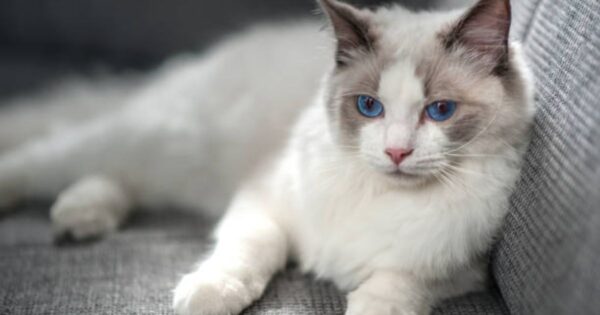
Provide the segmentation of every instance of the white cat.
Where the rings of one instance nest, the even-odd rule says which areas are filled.
[[[484,280],[484,257],[506,213],[508,198],[517,178],[534,111],[532,85],[517,44],[509,44],[510,8],[509,0],[482,0],[469,10],[413,13],[396,6],[365,11],[334,0],[321,0],[321,6],[331,22],[335,42],[322,35],[316,22],[260,27],[225,42],[201,58],[189,57],[173,61],[136,92],[111,93],[93,86],[77,89],[79,96],[60,88],[53,97],[56,102],[67,99],[70,107],[77,99],[94,104],[76,118],[98,116],[77,124],[67,114],[60,117],[63,124],[59,131],[5,152],[0,158],[0,204],[9,205],[27,196],[60,196],[52,208],[52,219],[58,233],[68,233],[78,239],[97,236],[117,228],[134,206],[154,207],[168,203],[218,212],[233,197],[216,233],[217,243],[214,252],[193,272],[185,276],[174,291],[174,307],[180,315],[238,314],[260,296],[273,274],[284,267],[289,258],[298,262],[303,270],[332,281],[349,293],[347,314],[427,314],[438,300],[478,288]],[[24,115],[20,106],[0,117],[0,132],[12,131],[11,143],[33,137],[20,123],[34,121],[31,110]],[[123,100],[123,106],[105,112],[97,108],[108,95]],[[40,121],[36,130],[45,130],[54,125]],[[34,101],[22,98],[17,104]]]

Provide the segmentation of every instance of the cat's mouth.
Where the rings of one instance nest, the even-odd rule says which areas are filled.
[[[384,172],[386,177],[394,182],[399,183],[403,186],[418,186],[431,181],[436,176],[431,173],[427,172],[412,172],[408,170],[400,168],[395,169]]]
[[[397,185],[401,187],[412,188],[418,187],[430,181],[430,177],[428,175],[422,174],[411,173],[400,169],[384,172],[385,176],[388,180],[388,182],[394,185]]]
[[[417,179],[421,179],[423,176],[419,174],[411,173],[398,168],[397,169],[387,172],[386,174],[391,177],[398,178],[413,180]]]

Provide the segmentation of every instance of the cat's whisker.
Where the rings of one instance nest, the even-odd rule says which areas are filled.
[[[499,184],[504,185],[502,181],[495,178],[489,176],[489,174],[459,167],[455,165],[449,164],[445,164],[444,167],[463,174],[476,176],[485,178],[485,180],[492,182],[495,184]]]
[[[442,169],[440,172],[441,176],[451,183],[451,187],[453,190],[455,186],[459,186],[463,189],[461,190],[465,192],[472,198],[477,199],[481,199],[481,197],[474,192],[472,188],[472,186],[470,186],[463,180],[460,177],[454,176],[450,173],[448,169]]]
[[[414,162],[416,165],[429,164],[434,164],[438,162],[442,162],[445,161],[445,157],[424,157],[426,158],[421,158]]]
[[[486,174],[481,172],[473,171],[475,170],[470,170],[463,168],[450,164],[445,164],[444,167],[466,174],[480,176],[489,176]]]
[[[501,158],[505,158],[509,157],[508,155],[504,154],[447,154],[447,156],[456,157],[475,158],[491,158],[496,157]]]
[[[451,181],[449,180],[447,175],[443,172],[440,172],[434,175],[435,177],[444,187],[445,188],[449,190],[453,190],[453,185]]]
[[[419,157],[416,163],[423,163],[431,161],[444,160],[445,160],[447,156],[442,154],[433,154],[431,155],[426,156],[422,157]]]

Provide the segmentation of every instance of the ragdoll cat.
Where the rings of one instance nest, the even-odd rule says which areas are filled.
[[[484,279],[482,261],[506,213],[508,198],[517,178],[534,111],[530,79],[517,45],[508,41],[511,14],[509,0],[482,0],[466,11],[414,13],[397,6],[366,10],[333,0],[321,0],[320,4],[330,22],[335,41],[321,36],[318,23],[310,22],[261,27],[225,42],[201,58],[186,58],[170,63],[134,93],[91,87],[78,88],[79,96],[60,90],[53,98],[60,106],[76,106],[77,100],[90,104],[81,116],[91,116],[109,96],[123,104],[78,124],[60,111],[65,126],[47,136],[3,152],[0,161],[0,202],[9,205],[27,196],[59,196],[50,213],[57,232],[71,234],[78,239],[97,236],[119,227],[133,206],[153,207],[167,203],[219,212],[233,196],[216,233],[217,242],[213,253],[194,271],[184,277],[174,291],[174,307],[180,315],[238,314],[260,296],[272,276],[292,259],[304,270],[333,281],[349,294],[347,314],[427,314],[438,300],[479,288]],[[12,143],[32,137],[19,123],[33,120],[31,111],[21,115],[19,107],[2,115],[1,132],[12,131]],[[51,123],[40,119],[38,129],[50,128]]]

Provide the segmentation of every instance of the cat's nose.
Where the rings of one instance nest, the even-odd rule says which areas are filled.
[[[405,158],[412,154],[414,150],[413,149],[395,148],[389,148],[385,150],[385,152],[391,159],[396,165],[400,165]]]

